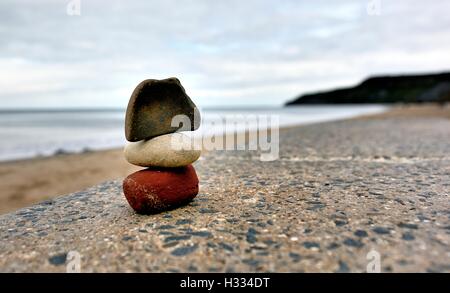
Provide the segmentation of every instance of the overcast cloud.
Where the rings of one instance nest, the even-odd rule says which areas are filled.
[[[381,15],[368,15],[366,8],[369,1],[360,0],[346,1],[253,0],[249,1],[178,0],[168,1],[105,1],[81,0],[81,16],[68,16],[65,10],[69,0],[29,1],[1,0],[0,8],[0,107],[125,107],[133,89],[142,79],[178,76],[189,94],[199,106],[236,105],[280,105],[301,93],[354,84],[369,75],[382,74],[443,71],[450,69],[450,1],[381,0]]]

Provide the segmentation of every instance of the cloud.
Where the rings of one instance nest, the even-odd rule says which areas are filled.
[[[431,5],[419,0],[381,1],[381,16],[368,16],[366,10],[367,1],[309,1],[287,0],[213,1],[203,0],[139,1],[107,1],[81,0],[81,16],[66,15],[66,5],[71,1],[55,0],[39,1],[5,0],[0,2],[0,99],[2,107],[125,107],[134,86],[145,78],[160,78],[178,76],[194,100],[201,106],[254,104],[258,105],[279,105],[303,92],[352,84],[371,74],[436,71],[449,69],[450,23],[447,13],[450,9],[449,1],[437,1]]]

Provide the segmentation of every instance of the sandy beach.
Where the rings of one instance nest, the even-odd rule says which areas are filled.
[[[124,158],[121,149],[75,154],[60,155],[46,158],[40,158],[0,163],[0,175],[2,179],[0,181],[0,213],[4,213],[48,199],[52,198],[56,196],[78,191],[79,190],[96,184],[103,181],[123,177],[139,169],[139,168],[128,163]]]
[[[108,180],[119,179],[141,168],[132,165],[125,161],[121,149],[91,152],[79,154],[67,154],[48,157],[6,162],[0,163],[0,213],[10,212],[57,196],[75,192]],[[450,119],[450,108],[431,105],[424,106],[400,106],[394,107],[386,113],[359,117],[354,119],[364,119],[404,118],[404,119],[421,117],[426,118],[445,117]]]

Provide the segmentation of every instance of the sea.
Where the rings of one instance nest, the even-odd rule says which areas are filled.
[[[125,109],[91,109],[87,110],[0,110],[0,161],[7,161],[49,156],[57,154],[84,152],[122,147],[126,142],[124,134],[124,127]],[[207,122],[217,121],[217,117],[248,117],[261,116],[277,117],[280,127],[292,126],[331,121],[363,115],[381,113],[389,107],[382,105],[341,105],[337,106],[301,105],[303,106],[251,108],[226,108],[222,107],[201,109],[202,124],[198,133],[204,132],[205,125],[209,125],[208,134],[223,131],[223,126]],[[251,119],[243,126],[253,129],[257,128],[258,124],[252,125]]]

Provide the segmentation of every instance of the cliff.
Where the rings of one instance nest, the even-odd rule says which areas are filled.
[[[365,103],[408,103],[437,102],[442,103],[450,101],[450,73],[442,73],[438,74],[393,76],[388,76],[372,77],[365,80],[357,86],[316,93],[302,95],[287,103],[286,105],[309,104],[326,104]]]

